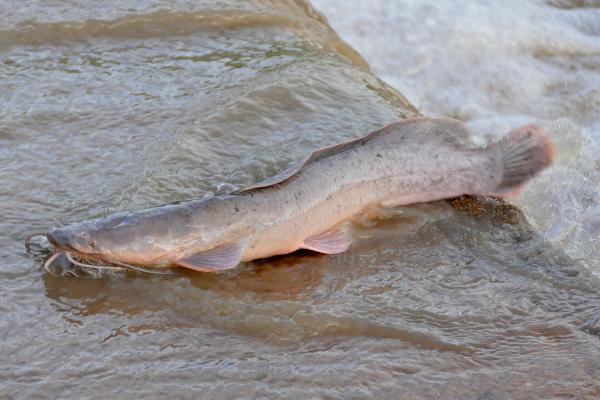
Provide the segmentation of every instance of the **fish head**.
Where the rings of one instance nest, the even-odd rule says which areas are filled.
[[[139,218],[129,213],[118,213],[103,218],[81,222],[69,226],[53,228],[46,235],[51,244],[59,251],[64,251],[97,261],[129,263],[139,265],[150,264],[163,257],[170,250],[155,242],[154,238],[163,236],[164,224],[154,223],[153,218]]]
[[[89,230],[78,229],[74,229],[71,227],[58,227],[50,230],[46,235],[51,244],[56,248],[60,250],[75,252],[83,254],[91,254],[95,252],[97,246],[96,241],[92,239]]]
[[[114,229],[125,220],[126,216],[121,214],[116,214],[108,217],[85,221],[70,225],[53,228],[46,235],[51,244],[58,250],[66,251],[91,256],[99,256],[109,253],[115,253],[118,248],[112,237]]]

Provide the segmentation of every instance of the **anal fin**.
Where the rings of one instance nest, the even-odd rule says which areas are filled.
[[[236,243],[238,244],[219,246],[207,251],[195,254],[191,256],[180,259],[175,262],[176,265],[197,271],[206,272],[213,272],[230,269],[235,267],[240,263],[243,249],[243,244]]]
[[[335,254],[345,252],[351,244],[342,230],[335,228],[311,237],[305,240],[304,241],[301,247],[307,249],[326,254]]]

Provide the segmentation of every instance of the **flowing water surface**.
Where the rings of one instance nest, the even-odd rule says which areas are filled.
[[[600,15],[592,2],[525,2],[517,8],[479,3],[396,1],[314,1],[340,33],[366,57],[367,62],[331,29],[322,15],[302,0],[89,1],[4,0],[0,12],[0,398],[284,398],[288,399],[429,398],[517,399],[522,398],[597,398],[600,394],[600,291],[598,237],[600,230],[598,136],[600,101]],[[181,271],[169,276],[128,274],[57,276],[39,270],[47,254],[37,245],[33,255],[24,254],[23,237],[33,232],[110,213],[225,193],[271,176],[316,148],[358,136],[397,119],[418,114],[416,108],[375,73],[405,94],[424,113],[454,116],[469,123],[479,144],[532,119],[545,124],[557,143],[558,163],[514,201],[518,208],[489,199],[463,199],[404,207],[376,220],[356,220],[353,245],[348,252],[330,257],[304,252],[253,262],[219,275]]]

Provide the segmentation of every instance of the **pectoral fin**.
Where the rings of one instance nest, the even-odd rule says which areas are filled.
[[[303,243],[301,247],[307,249],[327,254],[335,254],[344,252],[350,247],[350,243],[343,231],[339,229],[332,229],[306,239]]]
[[[188,257],[180,259],[175,262],[176,265],[198,271],[207,272],[213,272],[230,269],[235,267],[240,263],[243,249],[243,244],[230,245],[220,246],[204,252],[198,253]]]

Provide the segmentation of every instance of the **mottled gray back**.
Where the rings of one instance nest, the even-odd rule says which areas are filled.
[[[240,193],[275,185],[284,181],[295,175],[307,166],[323,159],[374,141],[380,141],[384,144],[396,146],[400,146],[405,143],[433,143],[438,142],[456,148],[472,148],[469,132],[464,124],[457,120],[446,118],[437,118],[419,117],[395,122],[377,130],[373,131],[362,137],[315,150],[303,160],[289,167],[277,175],[267,178],[235,193]]]

